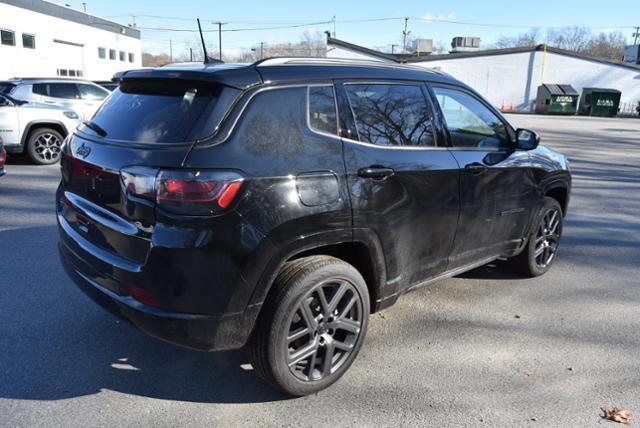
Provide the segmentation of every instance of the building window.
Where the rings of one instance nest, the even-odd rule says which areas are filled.
[[[35,36],[31,34],[27,34],[23,33],[22,38],[23,48],[31,49],[35,49],[36,48],[35,41]]]
[[[109,49],[109,59],[112,60],[116,60],[116,50],[114,49]]]
[[[124,62],[125,60],[126,62],[126,53],[123,51],[119,51],[119,60]]]
[[[98,50],[98,55],[100,59],[106,59],[106,49],[102,47],[99,47]]]
[[[58,76],[68,76],[68,70],[66,69],[58,69],[57,72]]]
[[[0,30],[0,41],[2,45],[11,46],[15,46],[15,34],[13,31],[5,30]]]
[[[76,75],[76,70],[68,70],[68,75],[71,77],[75,77]]]
[[[128,60],[130,63],[134,63],[135,59],[135,57],[134,53],[129,53],[128,56]]]
[[[76,76],[78,77],[82,77],[83,75],[83,71],[79,70],[76,70]]]

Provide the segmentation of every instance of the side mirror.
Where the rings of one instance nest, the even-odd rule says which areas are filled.
[[[516,145],[518,149],[527,150],[532,150],[538,147],[540,141],[540,137],[536,132],[526,129],[521,128],[516,131]]]

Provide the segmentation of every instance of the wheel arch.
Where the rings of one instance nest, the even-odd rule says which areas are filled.
[[[68,135],[68,131],[66,127],[63,122],[54,120],[35,120],[27,123],[22,134],[21,141],[21,146],[25,147],[29,137],[32,132],[37,129],[42,128],[50,128],[55,130],[61,133],[61,134],[64,139]]]
[[[551,183],[546,186],[544,192],[544,196],[553,198],[553,199],[557,200],[561,207],[563,215],[566,216],[567,211],[569,202],[569,184],[563,180],[558,180]]]
[[[259,305],[266,301],[272,289],[273,282],[285,263],[300,258],[315,255],[325,255],[334,257],[352,265],[364,278],[370,295],[371,313],[379,309],[379,302],[384,297],[384,287],[386,283],[386,274],[385,261],[381,246],[378,239],[369,233],[357,233],[355,237],[352,229],[329,233],[324,233],[311,239],[305,238],[291,242],[275,254],[262,276],[251,299],[250,305]]]

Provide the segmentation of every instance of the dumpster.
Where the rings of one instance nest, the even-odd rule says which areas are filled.
[[[578,111],[580,115],[609,117],[613,117],[617,116],[621,96],[621,92],[619,90],[603,88],[584,88],[580,100]]]
[[[571,85],[565,84],[543,84],[538,87],[536,101],[535,112],[541,114],[575,115],[578,103],[579,94]]]

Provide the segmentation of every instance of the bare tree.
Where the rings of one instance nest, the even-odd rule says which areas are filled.
[[[540,28],[533,28],[527,32],[512,37],[504,36],[500,37],[495,44],[495,48],[527,47],[535,46],[543,42],[541,40]]]
[[[542,37],[540,30],[535,28],[527,32],[511,37],[503,36],[498,39],[494,46],[498,48],[523,47],[531,47],[539,44],[546,43],[550,46],[567,50],[586,54],[601,58],[616,60],[621,60],[626,40],[624,36],[620,33],[600,33],[593,35],[590,30],[583,27],[568,27],[557,29],[551,29],[547,32],[546,37]]]
[[[619,61],[623,59],[626,42],[624,35],[618,32],[614,32],[612,33],[601,33],[591,39],[587,45],[584,53],[597,57]]]

